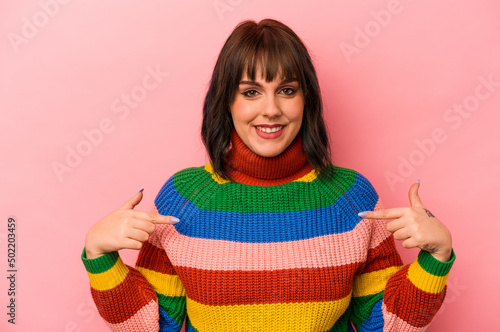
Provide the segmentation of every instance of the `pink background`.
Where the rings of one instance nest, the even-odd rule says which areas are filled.
[[[412,182],[421,179],[421,201],[452,230],[457,260],[451,272],[447,299],[428,331],[475,331],[499,329],[499,262],[495,250],[500,229],[497,212],[500,182],[499,124],[500,90],[500,2],[492,0],[460,1],[401,0],[367,1],[267,1],[259,0],[147,1],[2,1],[0,4],[0,186],[0,267],[7,271],[7,218],[13,215],[17,221],[17,325],[7,324],[7,278],[0,277],[0,331],[107,331],[91,300],[88,278],[80,259],[86,233],[90,226],[143,188],[145,196],[138,209],[149,211],[158,190],[172,173],[185,167],[203,165],[207,159],[199,136],[202,102],[218,52],[235,25],[245,19],[275,18],[290,26],[308,45],[320,79],[335,164],[361,171],[375,186],[387,207],[408,206],[407,192]],[[415,258],[417,251],[398,248],[407,264]],[[125,263],[134,264],[136,252],[122,252]],[[68,159],[69,151],[80,151],[80,159]],[[128,107],[120,98],[131,94],[132,101]],[[161,72],[154,81],[147,75],[154,70]],[[54,164],[68,167],[61,173],[54,171]],[[465,103],[462,113],[452,110]]]

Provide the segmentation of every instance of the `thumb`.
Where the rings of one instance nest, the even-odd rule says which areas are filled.
[[[416,183],[412,184],[409,191],[409,199],[412,207],[423,207],[423,205],[418,194],[418,190],[420,186],[420,180]]]
[[[124,203],[121,207],[121,209],[132,209],[141,202],[143,195],[143,190],[145,189],[141,189],[138,193]]]

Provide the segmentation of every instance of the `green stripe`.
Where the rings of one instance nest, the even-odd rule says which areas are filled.
[[[424,250],[421,250],[418,256],[418,262],[421,267],[427,272],[433,275],[438,276],[444,276],[448,274],[451,269],[454,262],[456,258],[454,251],[452,249],[451,259],[447,262],[442,262],[433,257],[430,253]]]
[[[186,310],[186,303],[185,296],[177,297],[166,296],[156,292],[157,296],[159,305],[167,312],[169,316],[173,318],[181,327],[185,318]]]
[[[88,272],[95,274],[101,273],[105,272],[114,266],[119,257],[118,251],[107,253],[97,258],[91,259],[86,258],[85,249],[84,247],[81,258],[85,267]]]
[[[219,184],[212,179],[210,173],[205,171],[203,167],[189,168],[174,174],[174,182],[176,190],[186,199],[190,199],[200,210],[232,212],[288,212],[308,210],[331,206],[342,194],[350,189],[356,180],[357,172],[353,170],[329,165],[329,172],[323,177],[319,177],[312,182],[292,182],[281,185],[268,187],[254,186],[233,182]],[[332,182],[340,189],[336,189]],[[243,199],[238,200],[239,196]]]
[[[353,323],[355,327],[358,331],[365,320],[369,317],[374,306],[383,296],[383,292],[381,292],[373,295],[369,295],[361,297],[355,297],[352,299],[353,311],[350,318]]]

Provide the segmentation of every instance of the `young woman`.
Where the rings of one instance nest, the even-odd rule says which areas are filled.
[[[448,229],[423,206],[418,196],[418,182],[410,187],[410,207],[383,209],[379,197],[369,181],[356,171],[331,165],[329,145],[322,114],[322,103],[316,73],[306,48],[293,31],[278,21],[267,19],[257,23],[247,20],[236,27],[221,50],[204,103],[202,135],[210,160],[207,165],[181,170],[167,180],[155,199],[154,212],[133,210],[142,198],[142,190],[124,204],[95,224],[88,232],[82,258],[89,275],[92,295],[100,313],[113,331],[179,331],[185,320],[187,331],[352,331],[353,326],[359,331],[423,331],[440,307],[445,295],[447,277],[455,258]],[[402,241],[405,248],[420,248],[418,259],[404,266],[394,244],[394,238]],[[124,248],[141,250],[135,268],[125,265],[117,252]]]

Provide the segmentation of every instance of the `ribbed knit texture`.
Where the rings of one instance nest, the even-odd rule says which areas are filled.
[[[352,331],[351,323],[360,331],[424,331],[437,312],[445,296],[447,278],[455,257],[448,263],[438,261],[425,251],[421,251],[416,261],[404,267],[395,248],[393,237],[385,228],[387,221],[362,219],[357,216],[357,212],[382,209],[382,205],[374,188],[361,174],[349,169],[329,165],[324,177],[308,165],[300,136],[279,156],[270,159],[257,156],[233,133],[228,172],[234,181],[225,180],[214,174],[210,164],[180,171],[166,181],[155,200],[155,209],[159,214],[179,217],[180,222],[174,225],[159,225],[141,250],[135,268],[125,265],[116,252],[93,259],[82,258],[90,278],[92,295],[102,317],[114,331],[179,331],[185,318],[187,331]]]

